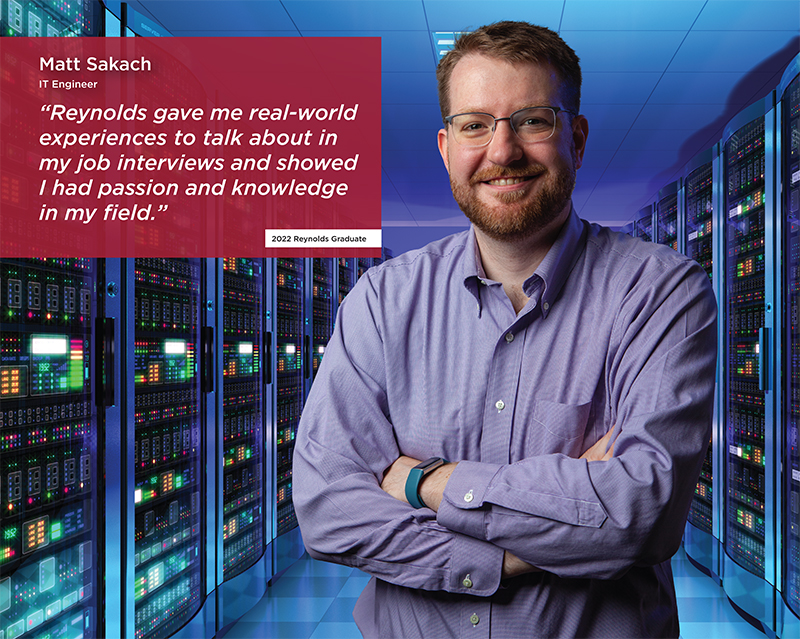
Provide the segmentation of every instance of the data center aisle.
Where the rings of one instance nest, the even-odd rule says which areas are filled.
[[[223,639],[359,639],[360,635],[352,618],[352,608],[370,577],[358,570],[317,561],[305,555],[276,581],[258,605],[228,630]],[[750,625],[738,615],[716,583],[692,565],[681,548],[672,561],[680,615],[682,639],[763,639],[765,635]]]

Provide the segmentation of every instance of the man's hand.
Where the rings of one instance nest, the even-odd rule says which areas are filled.
[[[401,456],[385,472],[381,487],[387,493],[397,499],[408,503],[405,494],[405,487],[408,476],[411,470],[420,463],[420,460],[405,456]],[[438,468],[424,477],[420,484],[419,490],[422,500],[428,508],[437,511],[442,499],[445,486],[457,463],[450,463]]]
[[[581,455],[580,459],[586,459],[589,461],[607,461],[613,457],[614,447],[613,443],[606,452],[606,448],[614,430],[614,426],[599,440],[589,449]]]

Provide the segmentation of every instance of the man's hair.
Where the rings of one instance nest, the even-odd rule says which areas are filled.
[[[443,118],[450,115],[450,79],[454,68],[461,59],[470,54],[480,54],[513,63],[549,64],[556,72],[562,84],[561,91],[565,108],[578,113],[580,108],[581,74],[579,58],[571,48],[553,30],[525,22],[503,21],[481,27],[475,31],[466,33],[457,39],[453,49],[444,56],[437,68],[438,94]]]

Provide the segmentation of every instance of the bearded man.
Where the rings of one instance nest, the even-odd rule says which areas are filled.
[[[525,23],[504,22],[484,27],[460,38],[437,70],[444,127],[437,140],[456,201],[472,223],[470,229],[398,257],[366,272],[345,300],[301,420],[294,458],[294,501],[305,544],[313,557],[355,566],[373,575],[353,613],[364,637],[679,637],[679,625],[669,558],[677,551],[710,433],[716,352],[716,304],[706,275],[696,263],[666,247],[651,245],[577,218],[570,198],[586,147],[589,123],[580,112],[580,66],[576,55],[553,31]]]

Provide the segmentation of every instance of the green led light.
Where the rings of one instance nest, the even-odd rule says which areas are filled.
[[[16,538],[18,530],[16,527],[12,527],[4,530],[4,539],[8,540]]]
[[[62,527],[60,522],[54,522],[51,526],[51,540],[55,540],[60,538],[62,534]]]

